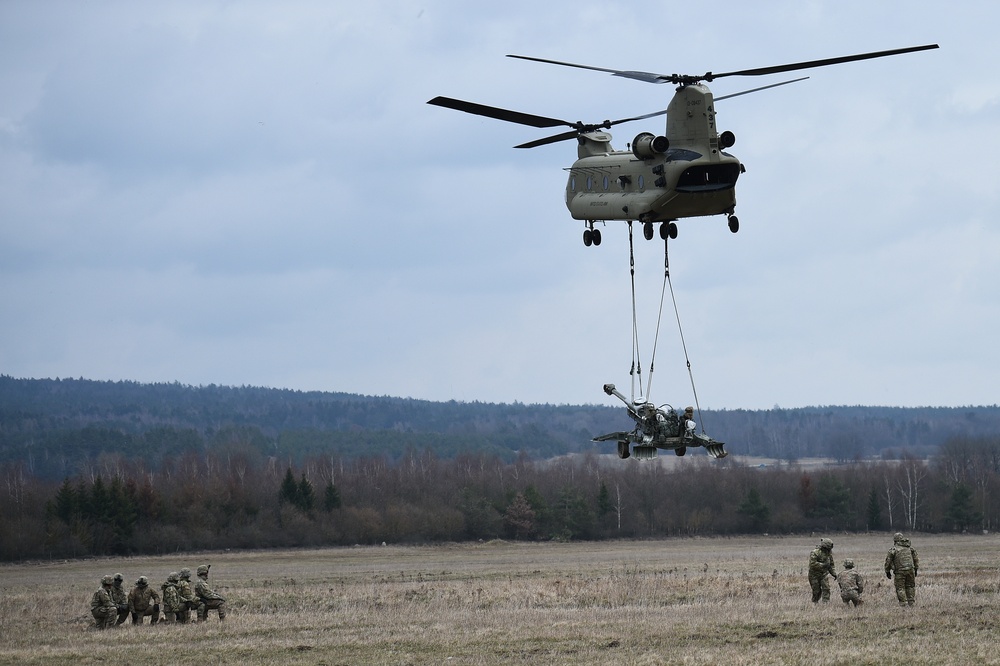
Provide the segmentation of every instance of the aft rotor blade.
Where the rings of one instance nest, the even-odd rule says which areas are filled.
[[[460,100],[440,96],[426,102],[430,104],[500,120],[540,128],[564,126],[574,127],[574,124],[563,120],[539,116]]]
[[[722,96],[714,97],[715,102],[751,93],[760,91],[785,85],[805,80],[810,77],[801,77],[796,79],[795,79],[773,84]]]
[[[531,61],[603,72],[609,73],[615,76],[643,81],[653,83],[666,83],[673,79],[668,76],[650,72],[627,70],[619,70],[579,64],[547,59],[525,56],[508,54],[507,57],[521,59]]]
[[[760,68],[721,73],[707,73],[703,79],[710,81],[714,79],[729,76],[758,76],[832,65],[856,61],[890,56],[939,48],[937,44],[926,45],[853,55],[824,59]]]

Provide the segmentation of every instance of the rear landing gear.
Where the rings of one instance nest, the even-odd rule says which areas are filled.
[[[587,223],[587,227],[583,233],[583,241],[585,246],[590,247],[591,245],[598,246],[600,245],[602,239],[600,230],[593,228],[594,222],[589,220]]]
[[[662,240],[673,239],[677,239],[678,231],[677,225],[673,222],[665,222],[660,225],[660,236]]]
[[[735,234],[739,231],[739,222],[738,218],[734,215],[729,215],[728,220],[728,225],[731,232]]]

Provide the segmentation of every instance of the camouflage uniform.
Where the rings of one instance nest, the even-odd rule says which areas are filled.
[[[151,617],[151,624],[155,624],[159,621],[160,605],[160,595],[148,586],[148,580],[146,576],[141,576],[138,580],[128,596],[128,604],[133,625],[143,623],[143,618],[147,616]]]
[[[113,585],[111,589],[111,597],[117,608],[118,615],[115,624],[120,625],[125,621],[129,614],[128,596],[122,586],[125,577],[120,573],[115,573],[113,580]]]
[[[863,604],[861,597],[864,590],[864,579],[854,568],[854,563],[852,559],[848,559],[843,562],[844,570],[836,577],[839,585],[841,597],[844,602],[849,604],[853,603],[855,607]]]
[[[884,565],[886,577],[891,579],[895,573],[895,587],[897,599],[900,606],[915,605],[915,578],[918,572],[919,560],[916,551],[910,546],[910,540],[906,538],[900,533],[895,533],[894,538],[894,544],[887,554]]]
[[[91,602],[91,611],[96,623],[96,628],[100,630],[113,626],[118,613],[117,608],[111,596],[111,590],[113,583],[113,576],[107,575],[101,578],[101,587],[93,594]]]
[[[809,560],[809,572],[808,576],[812,592],[812,600],[815,604],[822,598],[825,603],[830,601],[830,586],[826,575],[832,575],[836,580],[837,576],[834,567],[834,562],[832,554],[833,542],[827,538],[822,538],[817,548],[811,552]]]
[[[167,576],[167,581],[161,587],[163,594],[162,598],[163,602],[164,622],[171,623],[178,619],[178,616],[183,607],[178,587],[179,575],[177,572],[172,572]]]
[[[190,582],[190,568],[182,568],[179,573],[178,590],[181,602],[181,610],[177,612],[177,620],[183,623],[187,623],[190,619],[190,611],[198,608],[198,601],[192,588]]]
[[[216,610],[220,621],[224,620],[226,616],[225,598],[211,589],[208,585],[208,576],[210,565],[202,565],[197,568],[197,573],[198,579],[195,585],[195,592],[199,599],[198,616],[198,621],[206,621],[209,610]]]

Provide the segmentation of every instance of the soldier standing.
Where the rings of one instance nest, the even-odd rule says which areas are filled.
[[[185,623],[189,622],[190,618],[190,611],[198,608],[198,601],[190,583],[190,568],[182,568],[179,573],[178,589],[182,608],[177,614],[178,621]]]
[[[861,597],[864,590],[864,579],[854,568],[855,565],[853,559],[846,559],[843,563],[844,570],[839,575],[836,579],[839,585],[842,600],[848,604],[852,603],[856,607],[863,604]]]
[[[96,623],[96,628],[100,630],[113,626],[113,624],[118,612],[117,607],[111,596],[111,591],[114,581],[112,575],[104,575],[101,580],[101,587],[93,594],[91,604],[91,611]]]
[[[198,616],[198,621],[206,621],[210,610],[216,610],[220,621],[224,620],[226,616],[225,600],[223,596],[217,593],[210,588],[208,584],[208,577],[210,565],[200,565],[197,569],[197,573],[198,579],[195,585],[195,592],[199,599]]]
[[[166,581],[162,586],[163,596],[162,596],[164,616],[164,622],[171,623],[179,619],[178,616],[183,608],[178,586],[179,576],[178,572],[171,572],[168,576]]]
[[[117,607],[118,615],[115,625],[121,625],[125,621],[129,614],[128,597],[122,586],[125,577],[120,573],[115,573],[113,580],[113,585],[111,591],[111,596],[113,601]]]
[[[915,578],[918,572],[919,560],[916,551],[911,547],[909,539],[904,537],[901,533],[895,533],[894,538],[894,544],[889,550],[886,557],[884,567],[887,578],[892,579],[895,573],[895,587],[897,599],[900,606],[913,606],[915,602]]]
[[[160,598],[158,593],[148,585],[148,577],[140,576],[135,585],[128,595],[128,605],[133,625],[142,624],[145,616],[151,616],[151,624],[155,624],[159,621],[160,605]]]
[[[826,575],[832,575],[836,580],[837,576],[832,554],[833,542],[830,538],[822,538],[817,547],[811,552],[809,560],[809,571],[808,576],[812,592],[812,600],[815,604],[822,598],[825,603],[830,601],[830,586]]]

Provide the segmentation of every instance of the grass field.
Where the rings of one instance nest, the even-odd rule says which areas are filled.
[[[1000,664],[1000,537],[913,535],[921,563],[915,608],[900,608],[881,569],[890,535],[832,535],[838,571],[844,558],[854,558],[867,583],[865,606],[855,610],[840,602],[835,583],[832,603],[812,605],[805,571],[808,556],[819,536],[682,539],[647,542],[557,543],[495,542],[457,545],[364,547],[293,551],[262,551],[0,565],[0,664],[603,664]],[[94,631],[88,603],[103,574],[122,572],[129,584],[144,574],[158,587],[170,571],[212,563],[212,585],[228,597],[229,618],[190,625],[125,626],[106,631]]]

